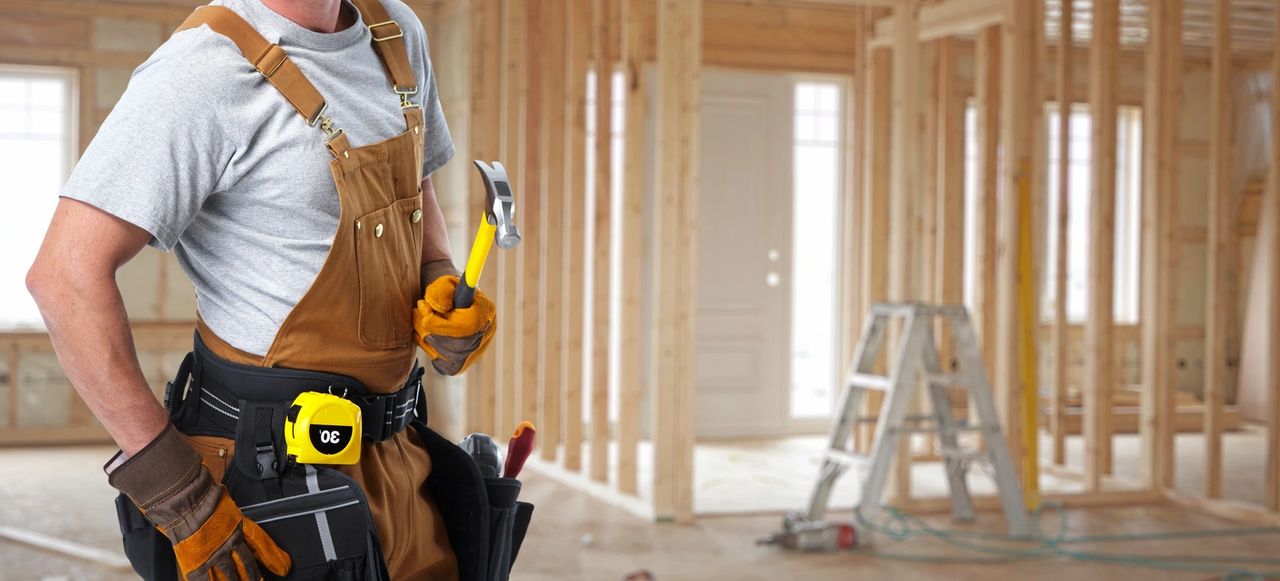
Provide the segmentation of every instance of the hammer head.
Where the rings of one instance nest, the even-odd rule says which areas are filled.
[[[499,248],[508,249],[515,247],[522,239],[514,221],[515,206],[512,192],[506,170],[500,162],[494,161],[491,166],[477,159],[474,163],[482,175],[486,191],[485,218],[489,224],[496,226],[495,241]]]

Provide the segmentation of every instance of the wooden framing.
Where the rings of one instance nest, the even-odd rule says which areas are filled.
[[[889,300],[906,301],[923,299],[921,246],[916,220],[922,202],[919,177],[921,169],[916,163],[920,151],[921,139],[919,120],[922,110],[920,86],[921,49],[917,37],[921,0],[907,0],[894,8],[894,48],[892,58],[892,138],[890,145],[889,253],[892,258],[889,262]],[[900,438],[892,490],[892,498],[903,499],[910,497],[911,438]]]
[[[497,159],[503,141],[501,129],[502,109],[500,88],[502,67],[500,39],[502,16],[499,0],[481,0],[468,3],[470,33],[476,50],[471,54],[469,107],[473,113],[468,130],[469,159]],[[489,357],[479,361],[467,376],[468,389],[472,396],[467,398],[468,431],[496,434],[497,385],[500,357]],[[470,208],[473,224],[484,216],[485,192],[478,173],[467,173],[471,199]],[[502,284],[500,272],[494,280],[500,290]]]
[[[524,172],[523,189],[524,198],[521,208],[526,228],[541,227],[543,198],[547,196],[543,180],[546,133],[543,129],[545,88],[542,82],[546,67],[544,2],[529,2],[524,4],[527,36],[526,66],[525,71],[527,97],[525,107],[524,156],[522,160]],[[519,307],[522,321],[521,342],[520,419],[540,422],[543,355],[545,345],[542,340],[545,328],[542,312],[542,281],[545,277],[542,258],[543,236],[526,236],[520,246],[523,285]]]
[[[1183,0],[1166,0],[1150,5],[1146,74],[1146,96],[1144,106],[1144,155],[1142,316],[1143,326],[1142,349],[1143,406],[1142,429],[1143,480],[1151,486],[1170,489],[1173,485],[1174,434],[1172,419],[1175,413],[1173,344],[1168,332],[1174,317],[1175,288],[1172,239],[1176,219],[1180,185],[1179,166],[1179,144],[1182,91],[1182,34]]]
[[[658,79],[657,126],[657,218],[653,240],[658,246],[655,291],[657,322],[655,357],[657,383],[654,387],[653,439],[654,443],[654,512],[657,519],[690,522],[693,517],[693,465],[694,315],[695,307],[693,282],[695,274],[698,146],[699,72],[701,65],[702,3],[683,0],[659,0],[657,65]]]
[[[956,38],[938,40],[937,101],[937,186],[938,190],[936,252],[936,302],[943,304],[963,304],[963,286],[965,231],[965,103],[959,88],[958,70],[959,58]],[[947,338],[950,334],[944,333],[942,356],[944,370],[952,370],[954,353]]]
[[[1002,106],[1002,140],[1004,157],[1000,179],[1003,193],[996,220],[1000,251],[997,261],[993,382],[1001,419],[1015,464],[1022,473],[1022,388],[1019,370],[1019,341],[1018,284],[1036,284],[1030,280],[1020,280],[1018,273],[1019,253],[1016,248],[1021,226],[1020,196],[1014,192],[1029,191],[1033,175],[1035,123],[1038,109],[1030,100],[1011,96],[1032,94],[1037,71],[1035,62],[1037,30],[1042,24],[1035,21],[1036,5],[1044,0],[1009,0],[1007,18],[1004,24],[1004,47],[1002,67],[1002,94],[1010,96]]]
[[[867,308],[864,295],[865,290],[860,281],[863,269],[865,239],[862,232],[867,190],[864,179],[866,171],[862,161],[867,152],[866,141],[867,133],[862,129],[868,98],[866,77],[868,69],[863,64],[867,57],[867,30],[870,25],[869,8],[860,7],[855,10],[855,53],[859,63],[852,72],[852,80],[845,103],[845,128],[848,147],[844,174],[847,197],[841,208],[842,214],[840,224],[841,270],[839,311],[841,318],[839,360],[842,370],[852,361]],[[855,430],[853,437],[857,443],[859,435]]]
[[[564,408],[565,324],[566,269],[565,260],[568,239],[565,221],[568,114],[570,108],[567,97],[567,55],[569,11],[566,2],[554,1],[546,4],[544,26],[549,40],[544,47],[547,65],[540,73],[545,86],[546,134],[546,195],[543,201],[544,214],[542,227],[548,243],[544,248],[544,315],[540,324],[545,327],[541,421],[538,436],[543,460],[556,460],[558,447],[562,440],[562,417]]]
[[[501,343],[500,402],[497,418],[498,426],[495,436],[500,436],[527,417],[520,408],[521,388],[523,377],[520,364],[531,350],[524,347],[522,321],[524,290],[528,285],[524,275],[523,255],[518,251],[500,253],[502,278],[502,307],[499,313],[501,327],[499,333]],[[505,73],[502,77],[503,95],[502,131],[504,138],[501,157],[510,177],[517,178],[523,175],[525,110],[524,106],[528,96],[528,80],[525,66],[526,40],[525,3],[521,0],[502,0],[502,59]],[[517,223],[524,218],[526,200],[523,195],[518,205]]]
[[[1090,305],[1086,331],[1084,494],[1061,497],[1069,503],[1169,502],[1252,522],[1280,523],[1280,395],[1268,402],[1265,506],[1247,508],[1223,500],[1223,432],[1235,412],[1224,410],[1234,342],[1241,229],[1233,183],[1231,75],[1265,63],[1280,78],[1280,59],[1265,39],[1274,29],[1249,16],[1276,13],[1270,0],[1151,0],[1145,16],[1119,11],[1125,0],[1095,0],[1092,19],[1060,1],[1041,32],[1044,0],[688,1],[678,0],[445,0],[413,3],[415,10],[455,22],[466,56],[440,61],[454,88],[446,110],[468,157],[504,160],[518,188],[519,223],[528,235],[518,252],[497,254],[490,288],[499,306],[500,339],[470,376],[460,425],[501,435],[520,419],[538,420],[543,456],[569,475],[581,470],[582,399],[590,388],[589,470],[581,479],[634,505],[652,506],[652,517],[688,521],[692,516],[693,384],[693,229],[696,224],[698,68],[714,66],[851,74],[846,180],[852,193],[843,211],[845,259],[841,355],[848,357],[862,312],[877,299],[961,301],[965,101],[970,30],[975,31],[973,89],[977,113],[977,318],[1014,456],[1024,444],[1027,383],[1020,376],[1017,293],[1038,282],[1018,277],[1016,238],[1026,227],[1027,181],[1038,205],[1043,152],[1039,107],[1046,38],[1073,48],[1076,30],[1093,29],[1088,98],[1095,118]],[[1118,355],[1138,328],[1113,324],[1111,248],[1116,232],[1117,104],[1136,105],[1138,86],[1115,72],[1137,70],[1143,18],[1150,19],[1142,95],[1145,119],[1142,285],[1143,490],[1126,491],[1112,473],[1111,438],[1133,416],[1112,412],[1126,372]],[[14,62],[71,66],[79,71],[79,140],[86,145],[109,108],[110,76],[145,61],[145,50],[95,48],[94,18],[140,18],[170,31],[189,9],[144,3],[11,0],[0,7],[0,17],[37,10],[58,17],[63,35],[43,44],[27,43],[21,34],[0,35],[0,52]],[[1049,415],[1055,465],[1065,461],[1065,435],[1081,415],[1066,412],[1068,345],[1081,331],[1066,322],[1070,106],[1083,100],[1079,51],[1056,50],[1060,140],[1058,214],[1040,218],[1058,223],[1053,337],[1056,366]],[[1198,416],[1175,408],[1176,350],[1202,338],[1205,345],[1205,497],[1193,499],[1173,487],[1173,432]],[[1209,136],[1183,140],[1183,69],[1197,67],[1212,56]],[[613,177],[610,73],[622,59],[627,81],[624,192],[616,206],[608,186]],[[1207,246],[1205,329],[1176,306],[1196,300],[1176,274],[1199,243]],[[1179,221],[1180,191],[1200,157],[1209,160],[1208,222]],[[8,362],[10,428],[17,421],[22,355],[46,349],[38,337],[1,335],[0,353]],[[67,427],[44,430],[37,437],[63,442],[97,441],[104,436],[79,402],[72,402]],[[585,78],[590,66],[597,72],[596,166],[585,168]],[[189,320],[139,330],[139,345],[171,347],[189,341]],[[646,70],[657,56],[657,145],[646,140]],[[909,455],[903,455],[894,489],[904,508],[926,509],[935,501],[909,498]],[[640,460],[642,420],[648,413],[654,456],[652,496]],[[450,223],[479,200],[474,179],[467,178],[450,213]],[[0,445],[31,443],[37,435],[26,428],[0,430]],[[619,400],[610,403],[610,348],[619,348]],[[1266,313],[1273,336],[1280,330],[1280,308],[1275,297]],[[159,279],[145,291],[167,295],[167,265],[159,266]],[[585,215],[587,178],[595,181],[595,215]],[[1261,210],[1280,223],[1280,192]],[[584,353],[583,322],[590,317],[591,353]],[[623,283],[612,289],[608,270],[617,266]],[[657,193],[655,208],[645,208],[648,185]],[[586,219],[595,221],[595,240],[585,240]],[[621,303],[620,320],[609,320],[613,300]],[[619,407],[615,440],[609,404]],[[589,291],[595,306],[588,316],[582,305]],[[595,269],[591,281],[582,278],[587,259]],[[1280,247],[1280,238],[1257,241],[1258,246]],[[593,372],[589,380],[580,374],[588,356]],[[1276,340],[1270,361],[1280,361]],[[168,315],[161,297],[158,318]]]
[[[645,246],[645,187],[646,141],[644,133],[634,129],[645,125],[647,100],[644,70],[645,58],[643,6],[646,0],[623,0],[623,38],[625,50],[624,72],[626,76],[624,154],[625,158],[620,226],[621,230],[621,287],[619,291],[621,303],[619,371],[619,415],[617,421],[617,489],[624,494],[636,494],[638,490],[637,462],[640,418],[639,413],[644,392],[641,355],[645,329],[644,304]]]
[[[1237,257],[1234,203],[1236,197],[1230,189],[1231,153],[1230,129],[1232,101],[1230,91],[1231,57],[1230,53],[1231,39],[1229,35],[1231,0],[1214,0],[1214,36],[1212,54],[1210,109],[1210,174],[1208,198],[1208,233],[1209,243],[1206,267],[1205,372],[1204,378],[1205,494],[1206,498],[1219,498],[1222,492],[1222,452],[1223,410],[1228,372],[1227,351],[1230,317],[1235,302],[1231,298],[1227,277]]]
[[[1085,388],[1085,489],[1092,492],[1100,488],[1102,475],[1111,473],[1112,430],[1110,423],[1115,376],[1114,369],[1114,266],[1112,258],[1115,236],[1117,125],[1118,106],[1117,99],[1120,7],[1118,0],[1097,0],[1093,5],[1093,46],[1091,50],[1090,103],[1094,132],[1092,155],[1090,233],[1089,286],[1085,346],[1086,359]]]
[[[979,201],[974,222],[979,238],[976,263],[980,273],[976,278],[977,324],[988,369],[994,369],[994,353],[996,318],[996,268],[998,253],[997,223],[999,192],[999,163],[1002,73],[1002,31],[997,25],[978,32],[975,56],[975,81],[977,161]]]
[[[595,227],[592,248],[594,253],[592,289],[593,311],[591,316],[592,344],[591,410],[590,414],[589,461],[591,480],[607,482],[610,435],[609,400],[611,286],[613,199],[613,79],[618,53],[617,47],[619,0],[594,0],[593,27],[594,32],[593,61],[596,81],[595,86],[595,165],[593,169],[595,210],[594,221]]]
[[[584,348],[586,229],[586,200],[587,76],[591,46],[592,17],[591,0],[571,0],[567,23],[568,47],[567,69],[568,73],[566,104],[569,108],[569,125],[565,228],[567,237],[565,251],[566,286],[564,303],[566,312],[564,387],[564,467],[572,471],[580,470],[584,427],[583,416],[584,388],[583,374],[584,362]]]
[[[862,294],[864,302],[862,312],[868,312],[872,304],[889,299],[888,278],[889,264],[888,257],[889,199],[889,156],[891,136],[887,121],[891,114],[891,54],[886,50],[868,50],[865,56],[863,87],[867,102],[862,129],[865,133],[865,155],[863,161],[863,174],[864,202],[862,215],[863,225]],[[869,450],[874,426],[868,423],[863,425],[858,437],[859,445]],[[882,400],[882,394],[873,391],[864,406],[864,415],[872,415]]]
[[[1064,427],[1067,390],[1067,331],[1068,323],[1066,309],[1067,294],[1068,242],[1070,187],[1070,133],[1073,101],[1071,96],[1074,66],[1073,53],[1069,48],[1074,46],[1074,2],[1062,2],[1061,7],[1061,30],[1057,66],[1057,81],[1059,122],[1058,126],[1057,213],[1054,218],[1057,225],[1054,286],[1054,314],[1053,347],[1054,374],[1049,409],[1049,429],[1052,436],[1051,458],[1054,465],[1066,464],[1066,433]]]

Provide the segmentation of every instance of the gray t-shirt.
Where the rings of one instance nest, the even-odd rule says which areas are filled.
[[[86,202],[152,233],[152,246],[173,251],[193,283],[201,316],[217,335],[239,349],[264,355],[289,311],[303,297],[326,259],[339,221],[339,199],[328,165],[331,156],[323,145],[323,132],[307,123],[274,87],[258,74],[230,40],[203,26],[175,34],[135,71],[126,90],[73,171],[61,195]],[[345,131],[353,147],[371,144],[403,132],[406,126],[398,101],[362,22],[332,34],[312,32],[271,11],[258,0],[214,0],[236,11],[268,40],[280,45],[325,98],[334,124]],[[424,175],[430,175],[450,159],[454,151],[439,100],[423,27],[413,11],[399,0],[380,0],[403,31],[420,90],[414,98],[425,113]]]

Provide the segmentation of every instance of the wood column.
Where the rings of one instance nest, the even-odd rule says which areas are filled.
[[[1053,330],[1054,358],[1054,372],[1049,419],[1052,438],[1052,462],[1056,465],[1065,465],[1065,414],[1067,396],[1068,340],[1067,335],[1068,323],[1066,310],[1068,238],[1070,207],[1070,134],[1073,102],[1072,93],[1074,66],[1073,54],[1074,42],[1074,2],[1061,2],[1060,37],[1058,48],[1057,76],[1059,122],[1058,126],[1057,207],[1056,222],[1057,226],[1054,286],[1054,323]]]
[[[1143,387],[1140,425],[1141,429],[1144,483],[1157,488],[1173,487],[1175,391],[1173,340],[1175,290],[1173,286],[1174,234],[1180,190],[1179,175],[1182,89],[1182,34],[1183,0],[1166,0],[1150,4],[1144,109],[1144,154],[1142,318],[1142,349]]]
[[[895,6],[893,14],[892,97],[892,139],[890,145],[889,253],[889,298],[893,301],[923,300],[921,281],[923,268],[918,230],[919,210],[922,200],[919,158],[921,142],[920,122],[921,108],[920,80],[921,50],[918,39],[920,0],[905,0]],[[910,496],[911,437],[904,437],[899,440],[893,480],[893,498],[905,500]]]
[[[520,304],[522,322],[521,341],[520,419],[540,422],[542,369],[545,354],[543,339],[545,329],[542,311],[542,280],[545,276],[542,254],[547,236],[542,224],[542,206],[546,191],[544,164],[546,138],[543,76],[546,65],[545,2],[538,0],[523,3],[526,10],[527,51],[526,81],[527,98],[525,106],[524,159],[522,191],[524,195],[520,208],[527,233],[520,245],[522,280]]]
[[[502,108],[501,77],[502,70],[500,30],[502,19],[500,0],[476,0],[468,5],[468,24],[470,28],[469,129],[467,155],[472,159],[492,160],[498,158],[503,141],[501,129]],[[498,372],[502,354],[490,352],[481,358],[466,376],[467,384],[467,432],[495,433]],[[473,225],[484,217],[485,189],[478,173],[470,170],[466,177],[472,200],[470,214]],[[486,290],[502,289],[501,272],[481,283]],[[493,297],[500,300],[502,293],[496,292]]]
[[[863,81],[867,102],[862,124],[866,142],[863,173],[864,203],[862,214],[862,277],[864,305],[863,312],[868,312],[873,304],[889,298],[887,284],[889,265],[888,237],[889,219],[889,158],[891,102],[891,55],[888,49],[871,49],[866,55],[864,67],[866,71]],[[883,399],[883,392],[869,392],[861,415],[872,416],[876,414]],[[869,451],[874,429],[871,423],[861,425],[858,437],[860,449],[864,452]]]
[[[1088,303],[1085,330],[1084,430],[1085,442],[1085,487],[1088,492],[1100,489],[1103,475],[1111,473],[1113,395],[1116,378],[1114,359],[1114,253],[1116,198],[1116,170],[1118,106],[1117,100],[1120,30],[1119,0],[1096,0],[1093,5],[1093,45],[1091,49],[1090,102],[1093,131],[1091,185],[1092,192],[1089,226],[1090,237],[1088,269]]]
[[[596,99],[594,190],[595,209],[593,250],[594,254],[592,287],[593,309],[591,317],[592,341],[591,414],[589,444],[590,478],[603,483],[608,477],[608,456],[610,441],[609,392],[611,279],[613,202],[613,80],[617,55],[619,0],[595,0],[593,27],[595,31],[593,58],[596,83],[595,95]]]
[[[544,6],[544,27],[547,41],[543,48],[547,64],[541,72],[545,93],[544,107],[547,139],[545,152],[546,194],[543,201],[544,267],[543,317],[539,324],[544,326],[542,405],[538,435],[543,459],[553,462],[557,457],[557,449],[562,440],[564,398],[566,268],[567,242],[565,218],[567,198],[566,183],[568,122],[567,64],[569,37],[567,32],[569,13],[565,0],[554,0]]]
[[[584,392],[584,349],[586,231],[586,201],[587,75],[591,50],[592,22],[592,0],[568,0],[570,7],[567,29],[569,39],[567,95],[566,102],[569,112],[565,229],[566,233],[566,282],[564,307],[566,311],[564,418],[564,467],[571,471],[581,471],[584,428],[583,416]]]
[[[992,26],[978,32],[975,57],[976,140],[977,144],[978,194],[977,215],[974,221],[978,246],[975,266],[978,270],[976,278],[976,326],[988,369],[994,370],[998,242],[997,225],[1000,178],[999,172],[1001,128],[1002,46],[1003,36],[1002,26]]]
[[[623,191],[622,195],[620,227],[621,287],[619,291],[621,303],[619,371],[618,460],[617,487],[621,492],[632,494],[637,492],[637,452],[639,433],[640,409],[647,389],[641,356],[649,331],[644,314],[646,285],[645,275],[647,248],[645,226],[646,135],[644,130],[647,102],[645,79],[644,6],[647,0],[623,0],[623,7],[626,89],[625,102]],[[650,376],[647,385],[654,384]]]
[[[1224,396],[1228,377],[1228,339],[1232,312],[1237,302],[1232,296],[1228,277],[1235,269],[1238,253],[1235,225],[1237,221],[1235,196],[1230,187],[1232,102],[1230,88],[1231,64],[1231,45],[1230,30],[1231,0],[1213,0],[1213,36],[1210,97],[1208,236],[1206,280],[1205,374],[1204,378],[1205,494],[1206,498],[1219,498],[1222,493],[1222,445]]]
[[[654,514],[659,520],[693,521],[694,369],[695,336],[694,331],[697,187],[702,16],[702,3],[685,0],[659,0],[657,52],[658,89],[657,118],[657,217],[653,239],[658,246],[655,272],[657,328],[655,349],[656,377],[653,424],[654,454]]]
[[[1020,345],[1018,299],[1019,285],[1035,285],[1035,280],[1022,280],[1019,275],[1018,239],[1023,225],[1021,204],[1031,202],[1019,194],[1032,188],[1037,112],[1040,107],[1032,99],[1012,97],[1030,95],[1035,90],[1037,30],[1044,24],[1036,21],[1037,7],[1044,0],[1009,0],[1005,25],[1001,93],[1010,97],[1002,106],[1002,139],[1004,156],[1000,180],[1001,184],[1000,203],[996,220],[999,250],[997,261],[993,382],[1001,419],[1013,459],[1021,474],[1023,444],[1022,385],[1019,370]]]
[[[501,81],[503,98],[501,159],[516,190],[517,224],[522,226],[528,201],[526,184],[522,180],[524,149],[525,102],[528,97],[525,63],[526,41],[525,2],[521,0],[502,0],[502,64],[504,71]],[[519,406],[522,380],[521,361],[530,350],[523,346],[524,290],[527,284],[524,275],[522,251],[500,252],[500,269],[502,273],[502,307],[499,313],[498,342],[501,348],[498,424],[494,437],[499,437],[516,426],[524,418]]]

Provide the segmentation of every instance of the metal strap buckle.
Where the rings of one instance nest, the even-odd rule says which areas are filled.
[[[417,95],[417,86],[406,89],[401,89],[398,87],[393,87],[393,89],[400,97],[400,105],[402,109],[408,109],[419,106],[410,100],[410,96]]]
[[[326,115],[328,106],[326,101],[313,118],[307,121],[309,126],[316,126],[319,122],[319,128],[326,134],[325,143],[329,142],[342,133],[341,129],[334,127],[332,118]]]
[[[389,20],[384,22],[372,24],[368,26],[374,42],[382,42],[404,37],[403,29],[393,20]],[[376,28],[394,25],[396,32],[390,35],[382,37],[379,37],[375,31]]]

